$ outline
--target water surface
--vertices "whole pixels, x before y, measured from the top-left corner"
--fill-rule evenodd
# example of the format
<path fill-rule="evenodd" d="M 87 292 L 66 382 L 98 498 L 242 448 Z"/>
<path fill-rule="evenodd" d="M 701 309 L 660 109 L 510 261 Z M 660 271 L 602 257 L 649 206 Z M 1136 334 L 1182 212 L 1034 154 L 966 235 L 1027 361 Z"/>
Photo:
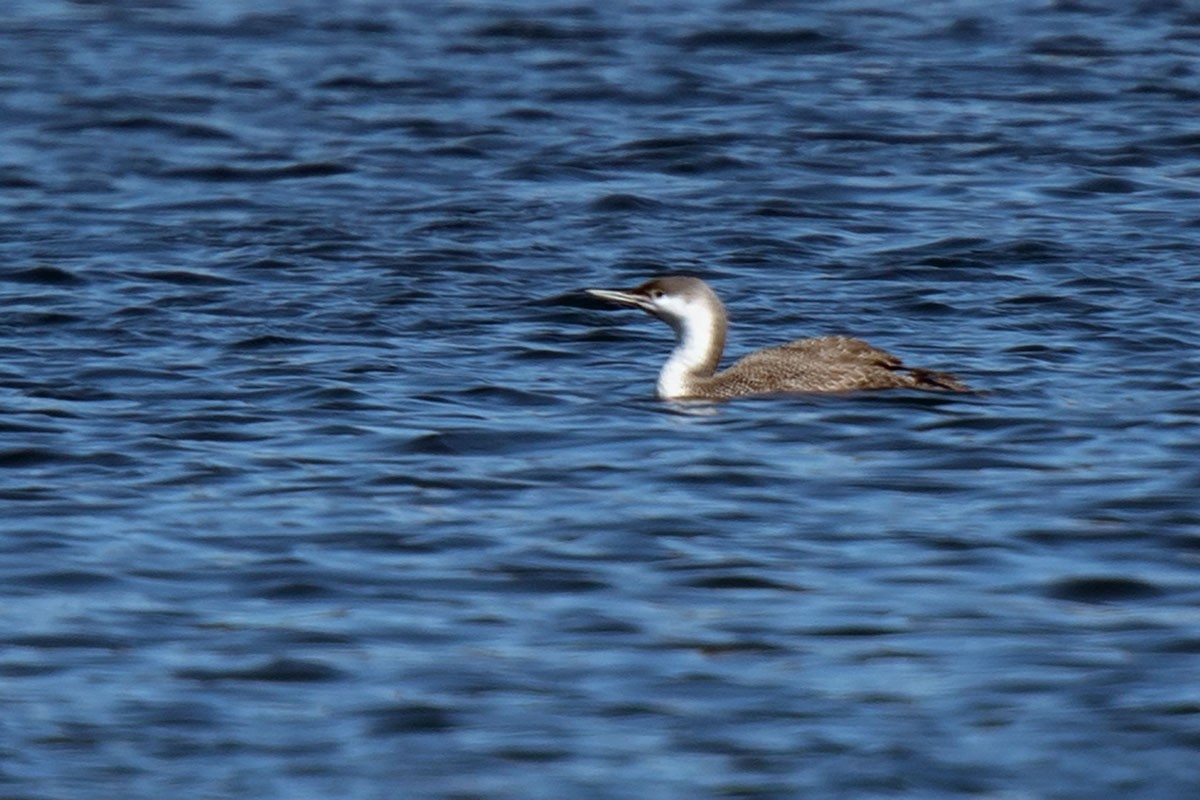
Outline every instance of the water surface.
<path fill-rule="evenodd" d="M 1185 2 L 567 3 L 69 2 L 14 0 L 0 22 L 0 525 L 0 796 L 44 800 L 121 797 L 758 798 L 1192 798 L 1200 788 L 1200 356 L 1196 303 L 1200 257 L 1200 16 Z M 698 274 L 713 283 L 733 315 L 730 356 L 799 336 L 853 332 L 920 365 L 957 371 L 986 394 L 773 398 L 682 410 L 653 399 L 654 376 L 671 343 L 666 326 L 586 299 L 582 286 L 625 286 L 666 271 Z"/>

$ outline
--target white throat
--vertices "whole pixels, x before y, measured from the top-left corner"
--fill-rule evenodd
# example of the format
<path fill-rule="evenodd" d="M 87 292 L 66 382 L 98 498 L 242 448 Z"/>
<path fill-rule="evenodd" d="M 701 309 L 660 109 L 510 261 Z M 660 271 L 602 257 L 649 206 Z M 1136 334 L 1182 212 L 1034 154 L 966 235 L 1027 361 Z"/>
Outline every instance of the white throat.
<path fill-rule="evenodd" d="M 689 308 L 687 316 L 666 320 L 676 332 L 676 346 L 659 373 L 656 387 L 658 396 L 664 400 L 685 397 L 692 393 L 692 385 L 696 378 L 710 377 L 715 370 L 721 354 L 719 350 L 714 354 L 714 347 L 723 348 L 724 341 L 723 320 L 718 320 L 711 309 L 694 306 Z"/>

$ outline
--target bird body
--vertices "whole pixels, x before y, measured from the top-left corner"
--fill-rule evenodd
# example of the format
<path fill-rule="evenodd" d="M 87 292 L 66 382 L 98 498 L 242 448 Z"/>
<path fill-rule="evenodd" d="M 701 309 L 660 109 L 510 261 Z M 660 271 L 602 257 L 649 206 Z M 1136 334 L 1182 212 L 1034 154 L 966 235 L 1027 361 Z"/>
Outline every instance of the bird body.
<path fill-rule="evenodd" d="M 724 400 L 742 396 L 795 393 L 823 393 L 892 388 L 907 388 L 936 391 L 969 391 L 959 379 L 948 373 L 906 367 L 898 357 L 854 337 L 832 336 L 799 340 L 753 352 L 722 371 L 717 371 L 724 347 L 728 325 L 724 305 L 704 281 L 691 276 L 669 276 L 654 279 L 628 290 L 587 289 L 593 296 L 622 305 L 636 307 L 671 325 L 676 334 L 676 346 L 658 376 L 657 393 L 661 399 Z"/>

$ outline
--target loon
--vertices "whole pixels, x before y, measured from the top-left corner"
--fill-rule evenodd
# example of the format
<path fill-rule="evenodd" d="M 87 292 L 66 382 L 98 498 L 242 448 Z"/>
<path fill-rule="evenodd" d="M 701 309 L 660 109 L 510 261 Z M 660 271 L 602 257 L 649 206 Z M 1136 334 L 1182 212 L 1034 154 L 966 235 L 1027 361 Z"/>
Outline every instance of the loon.
<path fill-rule="evenodd" d="M 676 335 L 676 346 L 658 376 L 657 395 L 663 400 L 724 400 L 744 396 L 797 393 L 831 393 L 890 388 L 906 388 L 934 391 L 971 391 L 960 379 L 949 373 L 906 367 L 899 358 L 860 339 L 846 336 L 831 336 L 799 340 L 753 352 L 718 373 L 727 333 L 727 314 L 719 298 L 703 280 L 688 276 L 657 277 L 631 289 L 587 289 L 588 294 L 606 301 L 643 310 L 671 326 Z"/>

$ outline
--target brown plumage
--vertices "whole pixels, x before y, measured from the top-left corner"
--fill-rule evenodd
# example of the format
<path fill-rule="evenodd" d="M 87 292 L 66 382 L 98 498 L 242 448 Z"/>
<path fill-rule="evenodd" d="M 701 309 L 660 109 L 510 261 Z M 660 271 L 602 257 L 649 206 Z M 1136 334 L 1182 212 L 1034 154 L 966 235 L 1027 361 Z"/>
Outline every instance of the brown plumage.
<path fill-rule="evenodd" d="M 874 389 L 903 388 L 937 391 L 969 391 L 968 387 L 952 374 L 904 366 L 899 358 L 860 339 L 841 335 L 800 340 L 750 353 L 722 372 L 717 372 L 725 341 L 728 319 L 723 305 L 707 284 L 695 277 L 673 276 L 653 279 L 631 290 L 587 289 L 591 295 L 616 303 L 639 308 L 669 324 L 676 331 L 677 345 L 659 375 L 657 392 L 662 399 L 692 399 L 723 400 L 742 396 L 787 393 L 843 392 Z"/>

